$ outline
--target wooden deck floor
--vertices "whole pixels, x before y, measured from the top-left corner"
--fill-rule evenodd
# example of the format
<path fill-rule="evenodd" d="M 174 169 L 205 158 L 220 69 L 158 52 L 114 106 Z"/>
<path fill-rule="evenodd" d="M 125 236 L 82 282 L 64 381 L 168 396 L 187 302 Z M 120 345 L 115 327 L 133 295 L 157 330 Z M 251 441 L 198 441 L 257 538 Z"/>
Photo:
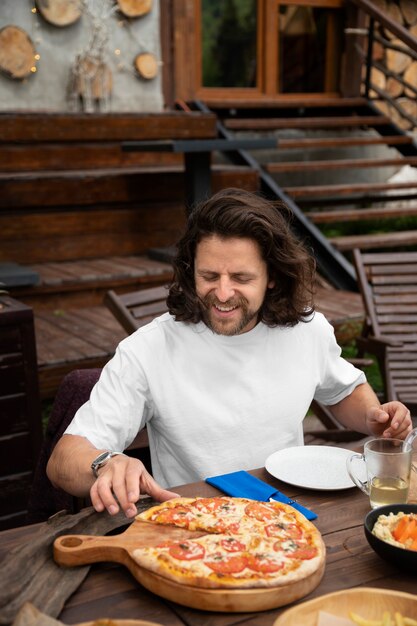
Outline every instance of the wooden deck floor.
<path fill-rule="evenodd" d="M 55 311 L 41 311 L 35 313 L 35 329 L 40 390 L 42 398 L 53 397 L 60 382 L 65 375 L 74 369 L 90 367 L 102 367 L 112 355 L 118 343 L 126 336 L 125 332 L 109 311 L 103 306 L 90 307 Z"/>
<path fill-rule="evenodd" d="M 87 307 L 53 311 L 48 310 L 35 312 L 35 328 L 36 334 L 38 366 L 41 394 L 43 398 L 53 397 L 60 382 L 65 374 L 80 367 L 101 367 L 111 358 L 118 343 L 127 335 L 109 311 L 103 306 Z M 329 289 L 320 289 L 317 295 L 317 310 L 321 311 L 334 326 L 339 342 L 343 343 L 359 332 L 364 315 L 361 297 L 357 294 Z"/>
<path fill-rule="evenodd" d="M 72 261 L 49 262 L 38 264 L 31 264 L 29 268 L 39 274 L 39 282 L 33 287 L 22 287 L 13 294 L 16 299 L 21 299 L 36 311 L 43 310 L 56 311 L 79 307 L 81 308 L 100 305 L 107 290 L 112 289 L 122 289 L 127 291 L 169 283 L 172 277 L 172 268 L 170 264 L 153 260 L 144 255 L 130 255 L 126 256 L 108 256 L 104 258 L 83 259 L 76 262 Z"/>

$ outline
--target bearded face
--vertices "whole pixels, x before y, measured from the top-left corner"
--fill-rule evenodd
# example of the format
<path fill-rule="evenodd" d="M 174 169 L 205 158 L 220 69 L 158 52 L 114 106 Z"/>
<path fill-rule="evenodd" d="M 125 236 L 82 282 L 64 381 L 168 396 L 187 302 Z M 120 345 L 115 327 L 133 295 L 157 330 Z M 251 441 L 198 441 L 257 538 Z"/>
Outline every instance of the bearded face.
<path fill-rule="evenodd" d="M 230 238 L 222 238 L 216 235 L 212 235 L 201 240 L 197 246 L 195 262 L 195 281 L 197 294 L 200 300 L 203 321 L 213 332 L 223 335 L 234 335 L 243 333 L 252 329 L 257 323 L 260 310 L 262 306 L 267 288 L 273 287 L 273 281 L 268 281 L 267 266 L 261 255 L 258 244 L 253 239 L 236 237 Z"/>

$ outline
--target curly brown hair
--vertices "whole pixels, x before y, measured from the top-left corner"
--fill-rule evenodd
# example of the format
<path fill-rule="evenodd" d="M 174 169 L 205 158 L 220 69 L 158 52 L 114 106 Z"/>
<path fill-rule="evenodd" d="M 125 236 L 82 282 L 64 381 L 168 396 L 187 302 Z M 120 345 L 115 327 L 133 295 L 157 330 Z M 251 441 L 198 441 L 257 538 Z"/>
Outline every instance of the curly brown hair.
<path fill-rule="evenodd" d="M 197 323 L 202 320 L 200 302 L 195 290 L 194 263 L 197 245 L 203 238 L 215 235 L 224 239 L 235 237 L 248 238 L 257 242 L 263 259 L 267 263 L 268 279 L 274 282 L 274 287 L 267 290 L 258 318 L 269 326 L 293 326 L 300 321 L 307 321 L 314 310 L 313 298 L 315 266 L 314 260 L 303 245 L 291 232 L 290 225 L 292 214 L 283 202 L 271 202 L 254 193 L 230 187 L 219 192 L 200 204 L 190 214 L 185 233 L 178 243 L 178 253 L 173 263 L 174 269 L 174 277 L 167 300 L 169 312 L 179 321 Z"/>

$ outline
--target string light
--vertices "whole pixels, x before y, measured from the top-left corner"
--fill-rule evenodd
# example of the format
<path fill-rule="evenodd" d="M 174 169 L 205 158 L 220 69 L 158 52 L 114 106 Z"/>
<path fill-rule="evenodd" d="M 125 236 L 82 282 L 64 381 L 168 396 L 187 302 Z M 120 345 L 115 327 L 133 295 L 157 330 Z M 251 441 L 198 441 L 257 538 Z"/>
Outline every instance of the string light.
<path fill-rule="evenodd" d="M 33 0 L 29 0 L 30 4 L 32 4 L 31 12 L 33 16 L 32 27 L 32 38 L 34 42 L 38 45 L 42 43 L 38 13 L 37 7 L 33 4 Z"/>

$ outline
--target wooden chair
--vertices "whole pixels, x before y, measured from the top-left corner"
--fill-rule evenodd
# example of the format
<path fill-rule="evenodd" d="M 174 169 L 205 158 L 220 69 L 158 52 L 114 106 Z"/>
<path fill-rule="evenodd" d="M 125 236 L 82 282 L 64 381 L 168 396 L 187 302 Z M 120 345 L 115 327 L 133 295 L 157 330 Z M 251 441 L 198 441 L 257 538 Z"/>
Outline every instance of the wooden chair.
<path fill-rule="evenodd" d="M 107 292 L 104 299 L 104 304 L 106 305 L 129 335 L 140 327 L 148 323 L 157 316 L 167 311 L 166 299 L 168 293 L 166 287 L 154 287 L 120 295 L 111 290 Z"/>
<path fill-rule="evenodd" d="M 417 416 L 417 252 L 390 252 L 364 253 L 355 248 L 353 255 L 359 285 L 365 306 L 366 318 L 362 334 L 356 341 L 361 355 L 367 352 L 375 355 L 379 365 L 384 384 L 385 401 L 399 400 L 409 408 L 412 415 Z"/>
<path fill-rule="evenodd" d="M 129 335 L 138 328 L 151 321 L 154 317 L 167 311 L 166 299 L 168 290 L 164 287 L 156 287 L 119 295 L 112 290 L 108 291 L 104 299 L 104 303 L 110 310 Z M 327 407 L 313 400 L 311 408 L 316 416 L 324 426 L 324 430 L 312 430 L 305 434 L 306 442 L 311 443 L 328 442 L 336 445 L 359 440 L 364 437 L 363 433 L 347 429 L 335 419 Z M 357 367 L 363 367 L 372 363 L 371 359 L 357 359 L 352 361 Z"/>

